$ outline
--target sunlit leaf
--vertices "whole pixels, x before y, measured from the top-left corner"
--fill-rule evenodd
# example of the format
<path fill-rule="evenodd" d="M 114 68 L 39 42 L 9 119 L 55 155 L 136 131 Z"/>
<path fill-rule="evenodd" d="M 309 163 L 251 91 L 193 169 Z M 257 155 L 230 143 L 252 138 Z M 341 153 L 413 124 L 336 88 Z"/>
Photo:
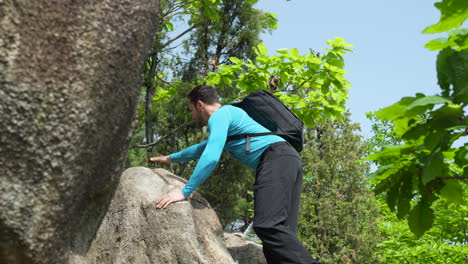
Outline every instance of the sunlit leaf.
<path fill-rule="evenodd" d="M 282 48 L 275 51 L 278 53 L 281 54 L 288 54 L 288 49 L 284 48 Z"/>
<path fill-rule="evenodd" d="M 291 48 L 290 50 L 290 54 L 294 57 L 299 57 L 300 55 L 299 50 L 296 48 Z"/>
<path fill-rule="evenodd" d="M 422 106 L 430 104 L 435 104 L 452 103 L 451 100 L 448 99 L 440 96 L 438 96 L 434 95 L 436 96 L 432 96 L 422 97 L 417 99 L 410 104 L 408 105 L 406 109 L 409 110 L 413 108 L 418 106 Z"/>
<path fill-rule="evenodd" d="M 268 51 L 266 46 L 262 44 L 258 44 L 260 45 L 257 45 L 256 50 L 258 55 L 260 55 L 267 56 L 268 55 Z"/>
<path fill-rule="evenodd" d="M 424 46 L 427 48 L 432 51 L 437 50 L 441 50 L 447 48 L 451 48 L 456 50 L 457 51 L 463 50 L 464 49 L 468 49 L 468 29 L 456 29 L 449 31 L 449 37 L 447 38 L 438 38 L 430 41 Z"/>
<path fill-rule="evenodd" d="M 229 60 L 234 63 L 237 64 L 241 63 L 242 62 L 239 58 L 235 57 L 230 57 Z"/>
<path fill-rule="evenodd" d="M 468 18 L 468 1 L 464 0 L 443 0 L 442 2 L 438 2 L 434 4 L 436 8 L 440 9 L 441 15 L 440 21 L 436 24 L 430 26 L 423 31 L 423 33 L 439 33 L 447 31 L 453 28 L 460 27 L 464 21 Z"/>
<path fill-rule="evenodd" d="M 400 118 L 409 105 L 419 98 L 417 97 L 403 97 L 400 101 L 390 106 L 381 109 L 376 112 L 376 115 L 378 119 L 385 120 L 394 120 Z"/>
<path fill-rule="evenodd" d="M 216 11 L 216 10 L 212 8 L 212 7 L 208 5 L 205 5 L 203 6 L 204 14 L 209 20 L 213 20 L 215 21 L 219 20 L 219 15 Z"/>
<path fill-rule="evenodd" d="M 449 39 L 447 38 L 438 38 L 428 42 L 425 46 L 425 48 L 427 48 L 432 51 L 439 50 L 449 47 L 450 47 Z"/>

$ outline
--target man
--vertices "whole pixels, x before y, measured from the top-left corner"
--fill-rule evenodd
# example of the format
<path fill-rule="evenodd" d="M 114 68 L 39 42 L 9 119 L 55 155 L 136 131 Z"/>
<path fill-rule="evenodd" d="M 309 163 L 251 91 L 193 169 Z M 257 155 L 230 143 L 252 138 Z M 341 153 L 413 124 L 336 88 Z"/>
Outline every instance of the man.
<path fill-rule="evenodd" d="M 230 105 L 222 106 L 219 102 L 217 92 L 213 87 L 206 85 L 199 85 L 190 91 L 188 95 L 188 103 L 193 119 L 201 126 L 207 125 L 210 133 L 208 139 L 203 142 L 167 156 L 152 157 L 149 161 L 166 164 L 199 159 L 190 179 L 182 190 L 176 190 L 162 197 L 157 203 L 157 208 L 165 208 L 173 203 L 185 200 L 213 171 L 218 162 L 223 150 L 227 151 L 237 159 L 252 169 L 256 170 L 256 178 L 254 186 L 254 218 L 253 227 L 256 233 L 262 241 L 264 254 L 268 263 L 319 263 L 311 257 L 309 253 L 296 236 L 300 194 L 302 183 L 302 163 L 300 157 L 294 148 L 282 138 L 276 135 L 271 135 L 252 137 L 250 151 L 246 153 L 245 139 L 233 140 L 226 142 L 228 136 L 250 133 L 270 132 L 251 118 L 244 110 Z"/>

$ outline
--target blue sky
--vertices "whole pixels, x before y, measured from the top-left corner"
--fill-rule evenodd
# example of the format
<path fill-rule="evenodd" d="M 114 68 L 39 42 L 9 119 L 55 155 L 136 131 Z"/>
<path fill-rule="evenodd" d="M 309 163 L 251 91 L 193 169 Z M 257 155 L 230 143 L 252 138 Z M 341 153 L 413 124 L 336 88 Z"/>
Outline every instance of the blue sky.
<path fill-rule="evenodd" d="M 437 23 L 440 17 L 440 11 L 433 6 L 434 1 L 408 0 L 356 0 L 352 1 L 338 0 L 317 1 L 311 0 L 293 0 L 289 2 L 282 0 L 261 0 L 256 4 L 256 8 L 277 14 L 279 20 L 277 29 L 270 34 L 264 34 L 262 38 L 271 55 L 275 54 L 275 50 L 282 48 L 298 48 L 303 54 L 312 49 L 322 53 L 327 46 L 326 41 L 335 37 L 341 37 L 347 42 L 354 45 L 353 52 L 345 57 L 346 69 L 349 73 L 345 76 L 352 85 L 349 91 L 349 99 L 347 106 L 351 112 L 353 121 L 361 124 L 362 133 L 366 138 L 371 136 L 370 128 L 372 124 L 365 118 L 365 112 L 374 111 L 398 101 L 401 97 L 414 95 L 419 92 L 429 95 L 439 94 L 440 90 L 437 84 L 435 64 L 437 52 L 433 52 L 424 48 L 425 42 L 441 36 L 420 33 L 428 26 Z"/>

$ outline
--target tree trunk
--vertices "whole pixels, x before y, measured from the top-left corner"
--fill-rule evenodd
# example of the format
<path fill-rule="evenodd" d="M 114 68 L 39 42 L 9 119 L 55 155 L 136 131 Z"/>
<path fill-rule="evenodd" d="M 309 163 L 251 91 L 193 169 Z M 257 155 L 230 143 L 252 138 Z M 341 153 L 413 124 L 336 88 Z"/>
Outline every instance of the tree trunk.
<path fill-rule="evenodd" d="M 112 196 L 122 171 L 130 137 L 130 128 L 134 119 L 141 82 L 142 68 L 153 38 L 159 0 L 113 0 L 91 1 L 51 0 L 17 1 L 7 0 L 0 2 L 0 105 L 0 225 L 0 263 L 66 263 L 76 255 L 84 255 L 88 249 Z"/>

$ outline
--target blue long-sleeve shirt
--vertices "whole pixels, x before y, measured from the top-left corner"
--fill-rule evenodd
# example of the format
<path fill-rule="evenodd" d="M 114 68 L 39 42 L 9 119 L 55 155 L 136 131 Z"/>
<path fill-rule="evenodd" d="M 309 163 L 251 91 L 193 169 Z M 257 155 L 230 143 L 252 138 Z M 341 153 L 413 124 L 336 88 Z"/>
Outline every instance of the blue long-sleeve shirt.
<path fill-rule="evenodd" d="M 227 151 L 242 163 L 254 170 L 257 168 L 261 155 L 266 148 L 273 143 L 286 140 L 278 136 L 274 135 L 260 136 L 251 138 L 251 143 L 250 152 L 247 153 L 245 146 L 246 139 L 233 140 L 226 142 L 227 136 L 249 133 L 258 133 L 269 132 L 269 130 L 259 124 L 255 121 L 242 109 L 229 105 L 225 105 L 215 111 L 210 117 L 208 121 L 209 136 L 207 140 L 203 142 L 189 147 L 179 152 L 168 155 L 172 162 L 178 162 L 189 161 L 199 159 L 190 179 L 182 190 L 182 193 L 187 197 L 202 183 L 207 179 L 217 165 L 223 150 Z"/>

